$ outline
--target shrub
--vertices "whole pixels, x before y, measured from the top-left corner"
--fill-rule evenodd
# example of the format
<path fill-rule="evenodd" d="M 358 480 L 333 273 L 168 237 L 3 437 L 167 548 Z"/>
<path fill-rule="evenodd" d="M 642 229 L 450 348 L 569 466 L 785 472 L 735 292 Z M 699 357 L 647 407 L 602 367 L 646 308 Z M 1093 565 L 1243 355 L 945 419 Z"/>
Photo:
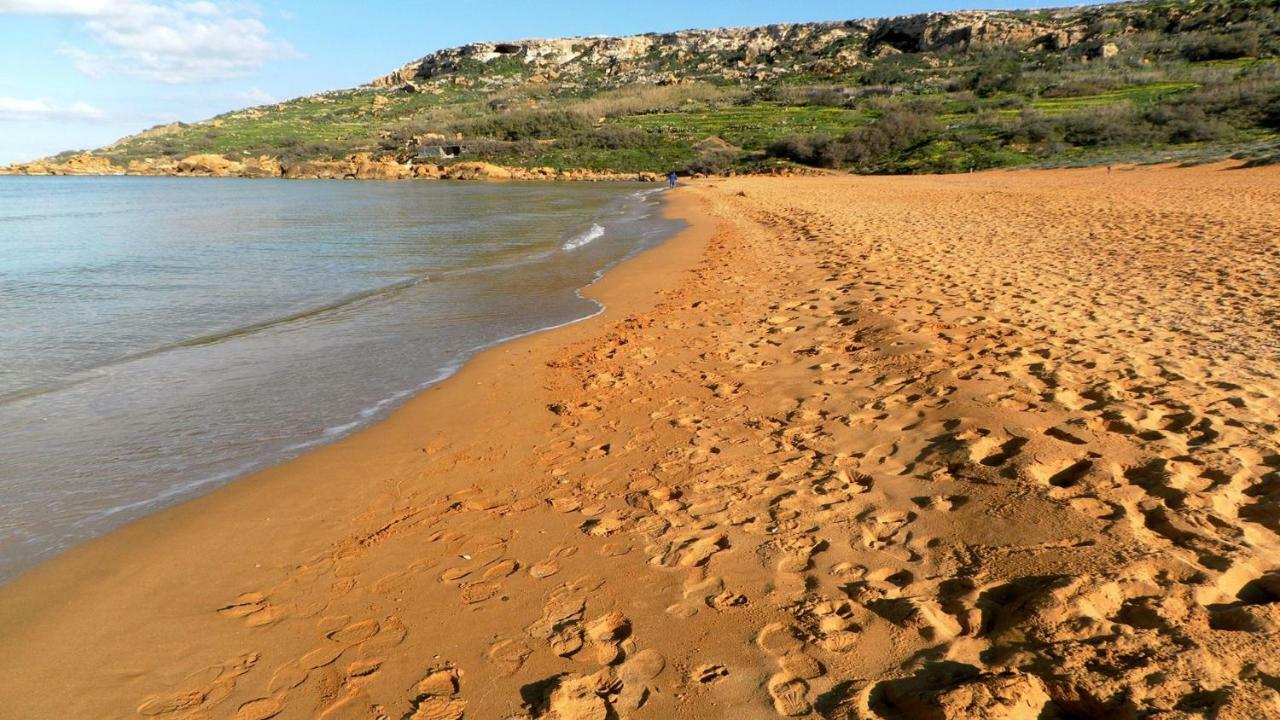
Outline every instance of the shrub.
<path fill-rule="evenodd" d="M 767 150 L 768 156 L 788 159 L 798 163 L 820 167 L 838 167 L 846 164 L 865 169 L 883 166 L 897 155 L 922 141 L 937 128 L 933 114 L 907 108 L 897 108 L 887 112 L 869 125 L 854 129 L 838 140 L 824 134 L 787 136 L 771 144 Z"/>
<path fill-rule="evenodd" d="M 621 149 L 651 146 L 653 138 L 650 133 L 642 128 L 611 124 L 599 127 L 587 134 L 579 137 L 577 143 L 582 146 L 610 149 Z"/>
<path fill-rule="evenodd" d="M 901 84 L 910 79 L 909 61 L 901 59 L 902 56 L 892 56 L 878 61 L 870 68 L 863 72 L 859 79 L 860 84 L 869 86 L 874 85 L 884 86 Z"/>
<path fill-rule="evenodd" d="M 968 74 L 966 84 L 978 97 L 990 97 L 1002 92 L 1019 92 L 1023 85 L 1023 60 L 1016 51 L 999 51 L 982 56 L 973 70 Z"/>
<path fill-rule="evenodd" d="M 1062 116 L 1058 120 L 1063 130 L 1063 138 L 1070 144 L 1086 147 L 1120 145 L 1138 142 L 1147 134 L 1144 127 L 1133 108 L 1127 105 L 1111 105 L 1077 112 Z"/>
<path fill-rule="evenodd" d="M 1201 107 L 1193 104 L 1178 103 L 1180 104 L 1164 104 L 1152 107 L 1143 114 L 1143 119 L 1163 130 L 1168 142 L 1176 143 L 1201 142 L 1219 139 L 1230 134 L 1230 127 L 1221 121 L 1210 118 Z"/>
<path fill-rule="evenodd" d="M 923 140 L 928 134 L 936 130 L 936 121 L 932 115 L 907 109 L 889 111 L 870 125 L 855 129 L 845 136 L 842 142 L 845 149 L 845 159 L 851 164 L 861 167 L 871 167 L 901 152 Z"/>
<path fill-rule="evenodd" d="M 1257 55 L 1260 45 L 1260 34 L 1257 28 L 1251 25 L 1245 24 L 1226 32 L 1215 30 L 1204 32 L 1180 33 L 1173 42 L 1182 56 L 1190 61 L 1200 61 L 1232 59 Z"/>
<path fill-rule="evenodd" d="M 834 168 L 843 164 L 845 153 L 843 146 L 833 138 L 824 134 L 790 135 L 772 143 L 767 149 L 767 154 L 772 157 L 784 158 L 805 165 Z"/>
<path fill-rule="evenodd" d="M 591 123 L 583 113 L 569 110 L 521 110 L 496 115 L 469 123 L 463 123 L 457 129 L 467 135 L 510 141 L 549 139 L 571 137 L 591 130 Z"/>
<path fill-rule="evenodd" d="M 1058 134 L 1056 125 L 1053 120 L 1034 110 L 1024 110 L 1008 132 L 1008 139 L 1013 142 L 1029 144 L 1041 144 L 1052 141 Z"/>
<path fill-rule="evenodd" d="M 733 168 L 741 158 L 742 154 L 741 149 L 719 138 L 712 136 L 697 144 L 693 148 L 699 155 L 685 167 L 687 172 L 692 173 L 714 174 L 718 175 L 725 174 Z"/>

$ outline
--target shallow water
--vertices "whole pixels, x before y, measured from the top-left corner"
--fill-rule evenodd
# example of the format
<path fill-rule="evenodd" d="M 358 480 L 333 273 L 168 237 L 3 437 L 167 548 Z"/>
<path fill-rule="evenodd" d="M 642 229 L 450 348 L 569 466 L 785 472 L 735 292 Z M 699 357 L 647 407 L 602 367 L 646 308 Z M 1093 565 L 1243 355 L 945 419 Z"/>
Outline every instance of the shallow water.
<path fill-rule="evenodd" d="M 658 195 L 649 186 L 520 184 L 497 185 L 152 178 L 14 178 L 0 180 L 0 582 L 69 545 L 350 432 L 382 416 L 414 392 L 453 373 L 476 350 L 515 336 L 590 316 L 600 308 L 576 293 L 611 264 L 660 242 L 680 226 L 659 216 Z"/>

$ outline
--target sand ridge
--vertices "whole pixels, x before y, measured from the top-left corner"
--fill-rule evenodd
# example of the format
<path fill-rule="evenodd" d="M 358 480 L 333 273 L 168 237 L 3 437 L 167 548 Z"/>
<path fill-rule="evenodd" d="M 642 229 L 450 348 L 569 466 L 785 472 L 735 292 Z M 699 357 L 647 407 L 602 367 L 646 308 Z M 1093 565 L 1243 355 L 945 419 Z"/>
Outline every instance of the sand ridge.
<path fill-rule="evenodd" d="M 619 269 L 599 290 L 612 309 L 599 320 L 500 348 L 369 432 L 71 554 L 0 592 L 0 655 L 23 662 L 0 675 L 0 696 L 23 717 L 294 718 L 979 718 L 1280 717 L 1280 455 L 1277 356 L 1280 172 L 1216 167 L 1068 170 L 902 178 L 743 178 L 705 182 L 676 194 L 699 232 Z"/>

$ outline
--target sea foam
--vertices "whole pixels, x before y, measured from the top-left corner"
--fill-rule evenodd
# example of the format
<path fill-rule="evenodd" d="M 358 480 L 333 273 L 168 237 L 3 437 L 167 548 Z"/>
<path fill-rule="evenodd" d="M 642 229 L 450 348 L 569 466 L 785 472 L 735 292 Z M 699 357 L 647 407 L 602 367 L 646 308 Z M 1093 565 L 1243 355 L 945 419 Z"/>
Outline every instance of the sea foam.
<path fill-rule="evenodd" d="M 565 242 L 562 246 L 562 250 L 567 251 L 575 250 L 588 244 L 601 237 L 605 234 L 605 228 L 597 223 L 593 223 L 589 229 L 576 235 Z"/>

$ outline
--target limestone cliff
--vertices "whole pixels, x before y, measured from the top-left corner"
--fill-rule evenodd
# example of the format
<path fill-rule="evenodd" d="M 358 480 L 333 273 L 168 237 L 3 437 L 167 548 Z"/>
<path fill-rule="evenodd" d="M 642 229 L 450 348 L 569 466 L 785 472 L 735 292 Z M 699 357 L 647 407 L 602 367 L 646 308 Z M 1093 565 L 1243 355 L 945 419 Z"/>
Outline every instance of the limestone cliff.
<path fill-rule="evenodd" d="M 588 37 L 475 43 L 433 52 L 369 83 L 376 88 L 451 82 L 501 62 L 505 72 L 485 74 L 477 80 L 491 84 L 522 82 L 529 78 L 610 85 L 671 82 L 694 79 L 767 80 L 808 70 L 828 74 L 851 69 L 867 59 L 893 53 L 967 50 L 980 45 L 1011 45 L 1023 49 L 1042 48 L 1062 51 L 1091 37 L 1088 15 L 1075 10 L 1032 16 L 1025 13 L 966 11 L 910 15 L 876 20 L 858 20 L 655 33 L 618 37 Z"/>

